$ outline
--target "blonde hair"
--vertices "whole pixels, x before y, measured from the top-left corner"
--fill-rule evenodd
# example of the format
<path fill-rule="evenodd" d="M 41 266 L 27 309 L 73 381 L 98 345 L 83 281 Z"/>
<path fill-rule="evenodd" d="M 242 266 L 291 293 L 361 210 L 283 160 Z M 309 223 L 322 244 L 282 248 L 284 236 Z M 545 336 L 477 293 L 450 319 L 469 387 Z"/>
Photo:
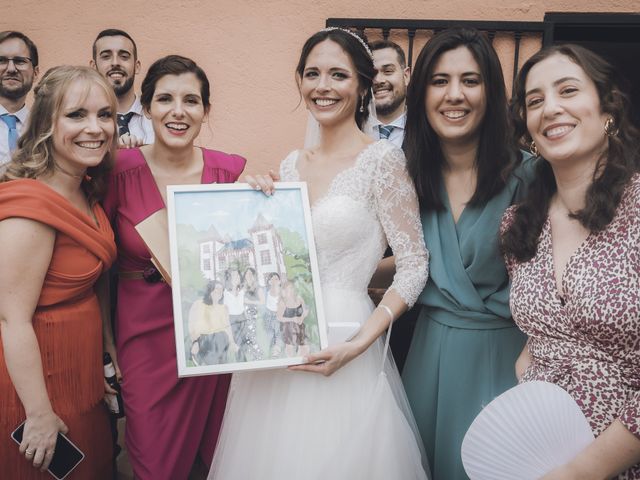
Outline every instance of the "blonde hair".
<path fill-rule="evenodd" d="M 55 167 L 55 160 L 53 154 L 53 136 L 55 122 L 60 115 L 64 97 L 74 82 L 83 81 L 86 86 L 85 99 L 89 94 L 90 86 L 99 85 L 107 96 L 113 114 L 114 132 L 117 132 L 116 117 L 117 107 L 115 94 L 103 77 L 96 71 L 88 67 L 72 66 L 58 66 L 48 70 L 34 90 L 34 101 L 29 118 L 18 141 L 17 147 L 0 181 L 5 181 L 23 178 L 36 178 L 53 174 Z M 83 188 L 91 204 L 100 200 L 106 187 L 107 176 L 112 167 L 117 146 L 117 136 L 115 133 L 110 148 L 100 164 L 87 170 L 87 177 L 83 182 Z"/>

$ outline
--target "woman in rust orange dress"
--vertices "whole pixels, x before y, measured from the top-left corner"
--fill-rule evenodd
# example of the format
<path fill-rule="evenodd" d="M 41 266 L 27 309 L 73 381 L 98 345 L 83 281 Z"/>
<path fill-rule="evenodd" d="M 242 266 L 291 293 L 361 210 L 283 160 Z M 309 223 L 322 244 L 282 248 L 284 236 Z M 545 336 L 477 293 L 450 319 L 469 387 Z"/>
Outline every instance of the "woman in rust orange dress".
<path fill-rule="evenodd" d="M 115 100 L 113 92 L 98 73 L 86 67 L 57 67 L 47 72 L 37 88 L 30 121 L 0 182 L 0 243 L 3 255 L 0 276 L 0 453 L 3 479 L 48 479 L 47 467 L 53 455 L 58 431 L 66 434 L 86 456 L 67 479 L 112 479 L 111 435 L 103 399 L 105 389 L 102 371 L 103 335 L 102 308 L 104 304 L 95 293 L 116 254 L 112 229 L 99 203 L 115 146 Z M 10 437 L 11 432 L 26 419 L 23 438 L 19 447 Z M 106 334 L 104 347 L 113 352 L 111 336 Z"/>

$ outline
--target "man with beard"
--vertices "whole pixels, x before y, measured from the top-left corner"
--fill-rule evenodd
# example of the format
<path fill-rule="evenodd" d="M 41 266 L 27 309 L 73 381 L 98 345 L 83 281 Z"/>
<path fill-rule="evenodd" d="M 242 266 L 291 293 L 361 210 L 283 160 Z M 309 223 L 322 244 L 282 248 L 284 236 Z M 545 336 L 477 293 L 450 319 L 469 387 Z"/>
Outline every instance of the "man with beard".
<path fill-rule="evenodd" d="M 407 66 L 404 52 L 400 46 L 393 42 L 385 40 L 370 43 L 377 74 L 374 79 L 373 88 L 377 118 L 379 123 L 373 131 L 378 134 L 378 138 L 388 138 L 395 146 L 401 147 L 404 138 L 406 89 L 409 81 L 410 70 Z"/>
<path fill-rule="evenodd" d="M 137 57 L 137 48 L 135 42 L 129 34 L 119 29 L 109 29 L 99 32 L 93 44 L 91 66 L 104 76 L 113 89 L 117 97 L 118 109 L 117 119 L 119 132 L 119 147 L 131 148 L 154 142 L 154 134 L 150 120 L 144 116 L 141 103 L 133 88 L 136 74 L 140 71 L 141 64 Z"/>
<path fill-rule="evenodd" d="M 15 149 L 17 140 L 26 122 L 29 112 L 25 102 L 26 96 L 31 89 L 34 81 L 38 74 L 38 53 L 35 44 L 23 33 L 15 31 L 2 31 L 0 35 L 0 168 L 10 160 L 11 152 Z"/>
<path fill-rule="evenodd" d="M 406 119 L 405 103 L 407 86 L 409 81 L 410 71 L 406 64 L 405 54 L 401 47 L 392 41 L 382 40 L 370 43 L 375 68 L 377 72 L 373 84 L 373 91 L 378 124 L 374 126 L 373 132 L 376 138 L 387 139 L 401 149 L 404 138 L 404 130 Z M 390 343 L 393 357 L 400 372 L 403 368 L 418 314 L 420 308 L 412 308 L 399 317 L 394 323 Z M 392 278 L 385 274 L 376 273 L 371 282 L 369 292 L 376 303 L 382 298 Z M 388 257 L 393 255 L 392 249 L 388 247 L 378 272 L 395 272 L 394 261 Z"/>

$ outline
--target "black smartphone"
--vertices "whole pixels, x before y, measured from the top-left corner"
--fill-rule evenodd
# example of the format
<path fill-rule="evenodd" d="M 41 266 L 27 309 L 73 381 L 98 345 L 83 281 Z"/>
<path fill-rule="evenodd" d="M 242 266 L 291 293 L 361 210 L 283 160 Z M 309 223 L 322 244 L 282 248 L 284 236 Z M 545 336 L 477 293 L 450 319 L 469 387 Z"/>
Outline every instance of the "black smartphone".
<path fill-rule="evenodd" d="M 49 473 L 58 480 L 63 480 L 84 458 L 83 452 L 75 445 L 62 433 L 58 433 L 54 455 L 48 468 Z M 24 421 L 12 432 L 11 436 L 19 445 L 22 441 L 24 426 Z"/>

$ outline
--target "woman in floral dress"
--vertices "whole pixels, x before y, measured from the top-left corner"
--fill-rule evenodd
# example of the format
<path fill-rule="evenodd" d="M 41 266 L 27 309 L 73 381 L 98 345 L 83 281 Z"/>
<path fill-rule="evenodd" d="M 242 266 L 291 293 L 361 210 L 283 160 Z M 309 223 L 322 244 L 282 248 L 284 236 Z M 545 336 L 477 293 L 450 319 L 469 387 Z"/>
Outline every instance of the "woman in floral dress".
<path fill-rule="evenodd" d="M 519 74 L 512 108 L 519 131 L 530 142 L 532 151 L 542 157 L 536 168 L 536 177 L 524 202 L 504 213 L 502 241 L 512 281 L 510 301 L 514 320 L 529 338 L 515 368 L 521 381 L 543 380 L 563 387 L 577 402 L 590 424 L 597 439 L 565 465 L 547 474 L 543 479 L 640 479 L 640 241 L 640 187 L 638 133 L 629 123 L 625 109 L 628 102 L 617 86 L 615 72 L 610 65 L 592 52 L 578 46 L 562 45 L 542 50 L 528 60 Z"/>

